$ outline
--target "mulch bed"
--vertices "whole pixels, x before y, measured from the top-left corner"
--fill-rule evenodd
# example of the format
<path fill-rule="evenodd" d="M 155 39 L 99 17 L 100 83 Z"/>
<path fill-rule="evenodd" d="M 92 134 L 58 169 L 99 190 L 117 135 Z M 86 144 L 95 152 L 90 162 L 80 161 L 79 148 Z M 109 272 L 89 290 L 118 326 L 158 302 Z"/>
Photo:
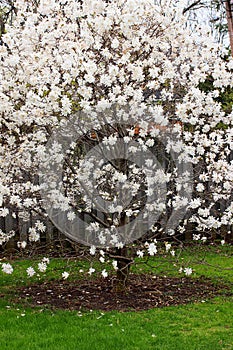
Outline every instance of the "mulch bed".
<path fill-rule="evenodd" d="M 17 290 L 17 301 L 23 302 L 27 301 L 31 305 L 44 306 L 56 309 L 83 310 L 100 310 L 107 311 L 116 310 L 120 311 L 145 310 L 153 308 L 184 304 L 197 301 L 202 301 L 221 294 L 229 295 L 231 294 L 227 286 L 214 284 L 209 280 L 205 278 L 194 279 L 185 277 L 181 278 L 165 277 L 154 277 L 143 274 L 143 275 L 130 274 L 128 285 L 127 293 L 116 293 L 112 291 L 112 278 L 100 278 L 93 280 L 63 281 L 55 281 L 32 285 L 27 287 L 22 287 Z"/>

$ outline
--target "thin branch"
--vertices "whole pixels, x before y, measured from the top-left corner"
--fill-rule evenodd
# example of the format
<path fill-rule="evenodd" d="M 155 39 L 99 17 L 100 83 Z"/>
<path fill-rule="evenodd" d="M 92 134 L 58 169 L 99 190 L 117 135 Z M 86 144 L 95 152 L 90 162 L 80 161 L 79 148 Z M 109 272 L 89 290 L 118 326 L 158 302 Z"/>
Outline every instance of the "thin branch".
<path fill-rule="evenodd" d="M 184 14 L 192 9 L 196 6 L 199 5 L 203 5 L 201 2 L 201 0 L 198 0 L 196 1 L 188 6 L 189 7 L 184 8 L 183 12 L 182 13 Z"/>

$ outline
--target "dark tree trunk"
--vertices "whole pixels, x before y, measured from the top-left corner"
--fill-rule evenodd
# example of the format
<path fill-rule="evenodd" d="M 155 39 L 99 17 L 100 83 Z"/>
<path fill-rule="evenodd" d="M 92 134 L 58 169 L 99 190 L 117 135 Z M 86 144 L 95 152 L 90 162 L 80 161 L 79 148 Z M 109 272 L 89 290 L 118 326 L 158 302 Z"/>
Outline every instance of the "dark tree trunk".
<path fill-rule="evenodd" d="M 116 278 L 115 282 L 113 286 L 113 291 L 119 293 L 125 293 L 127 290 L 127 285 L 130 267 L 132 263 L 132 259 L 128 257 L 128 251 L 127 247 L 124 247 L 117 250 L 117 254 L 115 258 L 117 262 L 117 268 Z"/>

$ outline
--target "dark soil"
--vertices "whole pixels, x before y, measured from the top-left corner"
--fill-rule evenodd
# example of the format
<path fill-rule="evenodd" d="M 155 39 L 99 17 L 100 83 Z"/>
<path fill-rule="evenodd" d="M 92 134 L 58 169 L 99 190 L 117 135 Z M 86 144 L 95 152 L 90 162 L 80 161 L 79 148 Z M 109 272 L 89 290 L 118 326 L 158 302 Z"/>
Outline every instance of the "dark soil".
<path fill-rule="evenodd" d="M 55 281 L 32 285 L 27 287 L 22 287 L 17 290 L 17 301 L 23 302 L 27 301 L 30 305 L 45 306 L 57 309 L 82 310 L 103 310 L 107 311 L 114 310 L 122 311 L 139 310 L 145 310 L 153 308 L 174 305 L 186 304 L 190 302 L 201 301 L 208 299 L 221 294 L 231 294 L 227 286 L 213 284 L 211 281 L 205 278 L 194 279 L 194 278 L 153 277 L 146 275 L 141 275 L 131 274 L 129 278 L 127 291 L 124 293 L 117 293 L 112 291 L 112 278 L 101 278 L 93 280 L 79 280 L 74 282 L 66 281 Z"/>

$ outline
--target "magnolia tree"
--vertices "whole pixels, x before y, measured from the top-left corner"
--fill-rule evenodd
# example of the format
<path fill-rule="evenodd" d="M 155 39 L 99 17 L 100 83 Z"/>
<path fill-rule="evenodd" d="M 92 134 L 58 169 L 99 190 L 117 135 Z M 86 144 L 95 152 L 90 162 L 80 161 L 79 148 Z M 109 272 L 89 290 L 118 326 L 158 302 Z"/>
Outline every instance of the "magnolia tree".
<path fill-rule="evenodd" d="M 16 3 L 17 15 L 12 26 L 8 27 L 2 38 L 0 77 L 1 177 L 0 192 L 1 216 L 13 215 L 28 220 L 30 216 L 36 218 L 34 225 L 29 228 L 27 241 L 17 243 L 22 247 L 40 240 L 40 234 L 46 230 L 44 218 L 49 218 L 67 237 L 88 247 L 90 255 L 98 255 L 100 263 L 109 264 L 117 271 L 117 288 L 124 289 L 131 263 L 138 259 L 165 251 L 175 255 L 174 244 L 190 225 L 195 228 L 194 239 L 204 243 L 211 231 L 232 225 L 232 211 L 233 164 L 228 160 L 233 147 L 232 111 L 225 111 L 221 103 L 221 95 L 233 85 L 232 74 L 233 62 L 219 58 L 219 49 L 208 36 L 204 36 L 197 32 L 191 35 L 185 25 L 182 8 L 169 6 L 165 9 L 149 0 L 86 1 L 64 0 L 41 1 L 36 9 L 27 1 L 20 0 Z M 1 243 L 7 242 L 16 232 L 1 232 Z M 12 272 L 11 264 L 4 263 L 1 268 L 8 273 Z M 45 271 L 48 259 L 40 262 L 39 271 Z M 107 265 L 103 265 L 102 272 L 103 278 L 109 274 Z M 30 266 L 26 272 L 31 277 L 36 271 Z M 208 90 L 204 88 L 206 81 L 212 86 Z M 218 210 L 219 204 L 225 202 L 224 209 Z M 88 274 L 92 274 L 95 270 L 91 264 Z M 184 272 L 189 275 L 192 269 L 186 268 Z"/>

